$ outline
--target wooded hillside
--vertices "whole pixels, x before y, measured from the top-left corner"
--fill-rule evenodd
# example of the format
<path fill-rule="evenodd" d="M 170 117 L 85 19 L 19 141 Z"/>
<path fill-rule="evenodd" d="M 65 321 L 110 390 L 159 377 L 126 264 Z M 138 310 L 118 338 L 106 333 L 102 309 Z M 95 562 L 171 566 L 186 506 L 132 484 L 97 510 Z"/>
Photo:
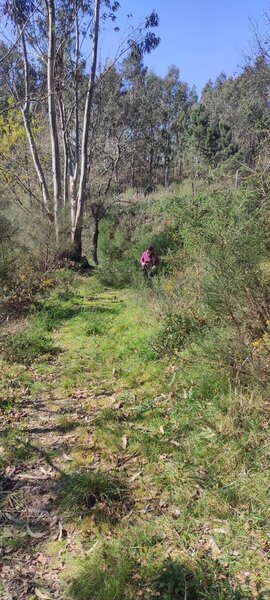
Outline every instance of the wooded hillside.
<path fill-rule="evenodd" d="M 30 0 L 7 0 L 2 3 L 2 22 L 11 43 L 2 33 L 0 48 L 0 311 L 0 393 L 1 427 L 0 450 L 0 509 L 2 565 L 2 600 L 134 600 L 234 600 L 269 599 L 269 411 L 270 331 L 269 62 L 269 38 L 255 33 L 255 54 L 237 75 L 228 77 L 223 73 L 205 84 L 201 96 L 182 79 L 178 66 L 171 65 L 163 78 L 145 67 L 145 55 L 158 46 L 158 15 L 154 12 L 123 37 L 114 61 L 101 66 L 97 62 L 101 28 L 113 24 L 117 34 L 119 3 L 109 0 Z M 154 271 L 144 272 L 138 260 L 151 245 L 157 258 Z"/>

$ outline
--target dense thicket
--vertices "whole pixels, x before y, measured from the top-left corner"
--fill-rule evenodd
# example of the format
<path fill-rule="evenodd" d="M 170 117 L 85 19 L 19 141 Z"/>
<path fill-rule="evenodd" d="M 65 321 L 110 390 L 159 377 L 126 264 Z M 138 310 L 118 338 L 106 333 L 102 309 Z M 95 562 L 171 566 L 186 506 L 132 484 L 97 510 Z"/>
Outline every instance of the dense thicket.
<path fill-rule="evenodd" d="M 40 258 L 45 265 L 54 254 L 70 248 L 80 257 L 82 228 L 85 227 L 84 246 L 88 255 L 92 249 L 94 263 L 98 262 L 98 238 L 100 222 L 118 205 L 121 212 L 126 203 L 132 201 L 132 212 L 140 213 L 140 195 L 148 195 L 157 187 L 189 181 L 195 195 L 202 181 L 235 190 L 240 186 L 257 192 L 258 205 L 268 197 L 269 145 L 269 36 L 257 37 L 257 56 L 236 76 L 227 78 L 224 73 L 206 84 L 199 100 L 194 89 L 181 80 L 178 67 L 171 65 L 164 79 L 144 67 L 143 57 L 159 43 L 152 31 L 159 22 L 154 12 L 135 30 L 125 46 L 119 48 L 118 58 L 124 58 L 97 70 L 95 39 L 98 35 L 98 25 L 109 20 L 117 25 L 118 2 L 44 1 L 38 6 L 33 2 L 10 0 L 2 3 L 3 23 L 7 23 L 15 43 L 8 46 L 3 35 L 0 47 L 0 78 L 1 84 L 0 113 L 1 151 L 0 155 L 1 223 L 5 269 L 17 252 L 16 246 L 25 248 L 30 257 L 36 253 L 37 241 L 41 247 Z M 90 66 L 87 57 L 86 35 L 93 44 L 93 58 Z M 16 229 L 16 242 L 8 231 Z M 88 114 L 86 130 L 84 115 Z M 91 96 L 86 104 L 87 92 Z"/>
<path fill-rule="evenodd" d="M 14 45 L 9 46 L 2 41 L 0 51 L 1 107 L 0 123 L 1 139 L 0 169 L 2 190 L 11 204 L 17 227 L 25 245 L 31 249 L 33 237 L 42 238 L 42 260 L 70 249 L 76 259 L 81 257 L 83 225 L 87 227 L 84 246 L 88 254 L 91 249 L 94 262 L 98 263 L 98 245 L 99 223 L 112 207 L 127 201 L 126 193 L 149 194 L 159 185 L 167 187 L 173 183 L 180 183 L 189 177 L 194 185 L 205 176 L 236 188 L 242 180 L 250 180 L 263 193 L 267 193 L 267 176 L 269 144 L 269 108 L 268 104 L 269 70 L 266 41 L 261 43 L 258 57 L 237 76 L 227 78 L 223 73 L 214 81 L 206 84 L 199 100 L 195 90 L 182 81 L 178 67 L 170 66 L 164 79 L 144 67 L 143 56 L 158 44 L 152 29 L 158 24 L 158 17 L 154 13 L 135 30 L 125 46 L 118 49 L 124 59 L 97 71 L 98 26 L 101 20 L 117 20 L 118 2 L 82 2 L 44 1 L 37 12 L 35 3 L 13 1 L 3 3 L 3 12 L 14 34 Z M 88 65 L 86 35 L 92 40 L 92 63 Z M 90 248 L 87 242 L 89 231 L 92 239 Z"/>

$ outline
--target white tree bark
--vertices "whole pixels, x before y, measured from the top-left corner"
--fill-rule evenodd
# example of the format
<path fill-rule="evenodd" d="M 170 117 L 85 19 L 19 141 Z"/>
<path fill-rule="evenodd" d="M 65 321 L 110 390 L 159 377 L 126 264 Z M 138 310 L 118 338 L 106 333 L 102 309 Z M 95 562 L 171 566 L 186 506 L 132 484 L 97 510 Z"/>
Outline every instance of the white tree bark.
<path fill-rule="evenodd" d="M 50 221 L 53 222 L 54 218 L 50 208 L 50 197 L 45 177 L 40 161 L 31 126 L 31 122 L 29 116 L 30 99 L 29 98 L 29 65 L 26 44 L 23 30 L 21 34 L 23 52 L 24 72 L 24 82 L 25 94 L 24 103 L 21 109 L 22 116 L 25 129 L 34 165 L 40 185 L 42 193 L 44 209 Z"/>
<path fill-rule="evenodd" d="M 48 101 L 48 105 L 49 125 L 51 142 L 52 160 L 52 170 L 54 198 L 54 215 L 56 240 L 57 246 L 59 243 L 59 210 L 61 203 L 61 181 L 60 158 L 58 136 L 57 128 L 56 107 L 54 76 L 55 58 L 55 7 L 54 0 L 45 0 L 46 2 L 48 22 L 48 43 L 47 66 L 47 79 Z"/>
<path fill-rule="evenodd" d="M 80 40 L 78 14 L 78 2 L 76 0 L 75 5 L 75 11 L 74 15 L 75 19 L 75 45 L 74 68 L 74 76 L 75 88 L 74 92 L 75 114 L 75 139 L 74 158 L 70 160 L 69 170 L 70 172 L 70 200 L 71 222 L 72 240 L 76 225 L 77 201 L 77 189 L 79 166 L 79 145 L 80 141 L 79 124 L 79 56 Z"/>
<path fill-rule="evenodd" d="M 92 53 L 90 73 L 89 76 L 85 104 L 81 149 L 81 161 L 79 186 L 77 198 L 77 202 L 75 223 L 72 229 L 72 241 L 74 245 L 74 251 L 75 255 L 80 256 L 81 252 L 81 242 L 83 218 L 87 177 L 87 155 L 89 131 L 91 113 L 93 101 L 94 84 L 96 72 L 99 26 L 100 4 L 100 0 L 95 0 L 93 27 Z"/>

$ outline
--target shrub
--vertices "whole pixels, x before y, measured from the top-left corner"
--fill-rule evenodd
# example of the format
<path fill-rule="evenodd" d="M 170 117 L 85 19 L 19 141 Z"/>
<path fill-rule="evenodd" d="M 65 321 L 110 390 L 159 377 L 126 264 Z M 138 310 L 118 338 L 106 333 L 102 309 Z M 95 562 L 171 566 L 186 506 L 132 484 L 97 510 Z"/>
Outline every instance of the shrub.
<path fill-rule="evenodd" d="M 199 332 L 202 326 L 206 323 L 198 317 L 191 316 L 187 313 L 169 312 L 166 315 L 160 331 L 153 341 L 153 346 L 159 356 L 167 354 L 172 354 L 176 351 L 182 349 L 185 343 L 190 336 Z"/>
<path fill-rule="evenodd" d="M 0 217 L 0 287 L 4 286 L 3 287 L 7 289 L 12 285 L 14 278 L 14 271 L 16 259 L 16 254 L 14 250 L 14 243 L 16 234 L 16 230 L 14 226 L 11 222 L 7 215 L 4 214 L 4 207 L 7 203 L 5 200 L 4 203 L 0 194 L 0 208 L 1 212 Z"/>
<path fill-rule="evenodd" d="M 112 259 L 108 258 L 104 260 L 101 267 L 99 267 L 98 272 L 99 279 L 101 283 L 108 286 L 112 286 L 120 288 L 131 284 L 135 281 L 140 277 L 140 272 L 135 260 L 131 257 L 122 256 L 122 257 Z"/>
<path fill-rule="evenodd" d="M 44 355 L 55 353 L 56 349 L 52 339 L 49 335 L 43 333 L 38 329 L 26 329 L 21 331 L 12 336 L 8 336 L 3 343 L 3 357 L 9 362 L 20 362 L 26 364 L 30 363 L 32 360 Z"/>

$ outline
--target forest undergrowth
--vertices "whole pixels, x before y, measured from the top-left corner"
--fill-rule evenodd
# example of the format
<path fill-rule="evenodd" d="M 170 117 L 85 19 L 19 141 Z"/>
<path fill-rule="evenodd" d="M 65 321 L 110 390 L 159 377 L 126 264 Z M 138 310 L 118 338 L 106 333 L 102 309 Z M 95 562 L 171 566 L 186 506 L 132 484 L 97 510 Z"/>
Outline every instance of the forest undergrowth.
<path fill-rule="evenodd" d="M 145 65 L 146 56 L 159 45 L 159 15 L 154 11 L 136 24 L 131 13 L 123 20 L 119 1 L 21 2 L 13 0 L 2 2 L 3 31 L 0 46 L 0 135 L 0 525 L 1 573 L 0 598 L 7 600 L 270 600 L 269 461 L 270 321 L 269 35 L 270 11 L 264 11 L 262 25 L 250 22 L 254 40 L 241 67 L 231 77 L 222 72 L 214 81 L 208 80 L 199 93 L 181 78 L 178 66 L 171 64 L 163 78 Z M 146 280 L 140 271 L 139 257 L 151 245 L 159 258 L 153 279 Z M 104 33 L 115 32 L 120 43 L 114 60 L 102 64 Z"/>
<path fill-rule="evenodd" d="M 195 343 L 201 331 L 205 331 L 205 315 L 180 317 L 176 328 L 170 316 L 165 321 L 167 334 L 164 338 L 164 322 L 159 317 L 157 283 L 149 287 L 143 285 L 138 276 L 137 290 L 107 287 L 95 277 L 68 276 L 45 296 L 36 298 L 28 319 L 7 326 L 1 337 L 2 353 L 1 378 L 1 502 L 2 598 L 34 599 L 121 600 L 161 598 L 167 600 L 269 598 L 269 474 L 267 470 L 269 404 L 262 389 L 240 384 L 240 371 L 231 377 L 230 370 Z M 184 338 L 186 342 L 183 351 L 179 349 Z"/>

